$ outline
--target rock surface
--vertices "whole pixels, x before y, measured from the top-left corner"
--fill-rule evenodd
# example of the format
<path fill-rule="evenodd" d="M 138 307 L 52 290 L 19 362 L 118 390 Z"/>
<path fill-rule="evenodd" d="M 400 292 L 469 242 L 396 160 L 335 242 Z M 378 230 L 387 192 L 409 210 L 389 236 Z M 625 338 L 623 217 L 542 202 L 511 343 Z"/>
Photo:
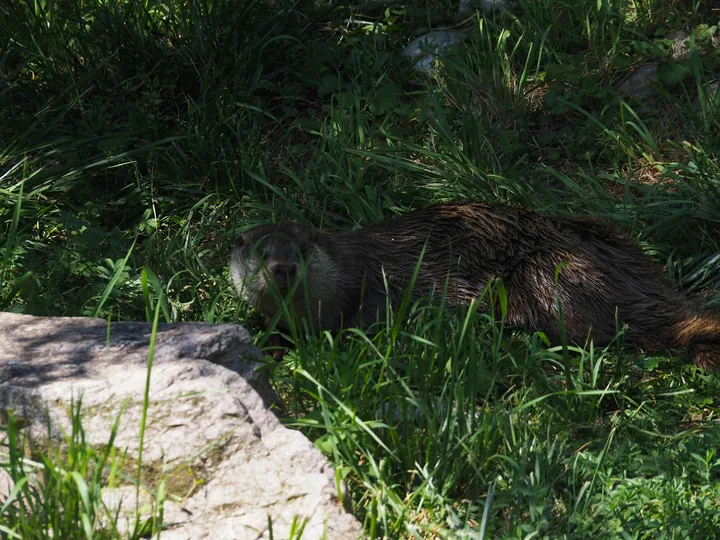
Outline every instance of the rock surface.
<path fill-rule="evenodd" d="M 681 30 L 670 33 L 667 37 L 674 42 L 671 49 L 673 59 L 678 60 L 684 59 L 690 57 L 690 39 L 687 33 Z"/>
<path fill-rule="evenodd" d="M 641 65 L 632 73 L 619 84 L 618 89 L 629 96 L 633 96 L 641 100 L 644 100 L 652 96 L 656 93 L 656 86 L 658 82 L 658 62 L 649 62 Z"/>
<path fill-rule="evenodd" d="M 508 9 L 508 0 L 480 0 L 480 6 L 484 12 L 489 13 L 496 11 L 503 11 Z M 458 8 L 458 13 L 462 15 L 470 14 L 471 10 L 471 0 L 460 0 Z"/>
<path fill-rule="evenodd" d="M 703 88 L 704 92 L 695 99 L 693 105 L 695 110 L 702 113 L 707 116 L 714 116 L 720 109 L 720 81 L 713 81 Z"/>
<path fill-rule="evenodd" d="M 166 499 L 164 518 L 166 529 L 160 537 L 168 539 L 269 538 L 268 515 L 272 518 L 274 538 L 287 538 L 294 516 L 308 519 L 302 538 L 356 539 L 361 536 L 361 524 L 342 507 L 336 489 L 334 470 L 321 453 L 299 432 L 285 428 L 266 405 L 277 399 L 254 358 L 260 355 L 245 329 L 235 325 L 187 323 L 159 325 L 150 385 L 148 414 L 143 449 L 143 482 L 155 489 L 163 472 L 167 492 L 179 496 L 180 504 Z M 72 398 L 82 394 L 83 427 L 90 445 L 103 445 L 109 441 L 111 427 L 126 401 L 114 447 L 137 457 L 151 324 L 116 322 L 109 326 L 105 320 L 86 318 L 47 318 L 0 313 L 0 411 L 13 406 L 33 438 L 45 433 L 44 410 L 48 406 L 53 426 L 70 431 L 69 407 Z M 121 508 L 121 515 L 133 521 L 135 504 L 133 486 L 127 485 L 103 491 L 103 500 Z"/>
<path fill-rule="evenodd" d="M 442 56 L 442 50 L 448 46 L 460 43 L 465 39 L 465 33 L 461 31 L 454 31 L 440 30 L 426 33 L 416 38 L 412 41 L 403 49 L 402 54 L 411 59 L 415 69 L 427 75 L 435 76 L 437 64 L 436 58 Z"/>

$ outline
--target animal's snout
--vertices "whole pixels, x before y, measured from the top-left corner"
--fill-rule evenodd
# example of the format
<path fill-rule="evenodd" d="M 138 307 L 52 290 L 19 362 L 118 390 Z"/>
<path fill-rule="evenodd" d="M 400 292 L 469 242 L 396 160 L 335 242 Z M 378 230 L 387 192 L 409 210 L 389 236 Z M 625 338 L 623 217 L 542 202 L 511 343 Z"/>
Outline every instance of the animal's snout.
<path fill-rule="evenodd" d="M 294 263 L 285 263 L 277 262 L 268 264 L 268 269 L 270 272 L 274 281 L 279 288 L 287 288 L 294 282 L 298 274 L 298 265 Z"/>

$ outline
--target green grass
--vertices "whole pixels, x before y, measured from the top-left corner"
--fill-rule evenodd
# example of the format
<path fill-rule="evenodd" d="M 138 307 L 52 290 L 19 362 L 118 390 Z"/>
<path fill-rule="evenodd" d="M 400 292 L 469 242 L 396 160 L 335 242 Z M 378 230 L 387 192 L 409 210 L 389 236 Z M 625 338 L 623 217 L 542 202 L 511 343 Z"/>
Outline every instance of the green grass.
<path fill-rule="evenodd" d="M 159 304 L 163 321 L 239 322 L 264 338 L 255 316 L 236 300 L 226 268 L 235 231 L 246 223 L 292 218 L 323 227 L 346 229 L 421 206 L 458 197 L 523 205 L 541 210 L 603 216 L 625 227 L 678 285 L 704 305 L 720 311 L 720 101 L 709 92 L 720 71 L 714 9 L 710 1 L 520 0 L 512 15 L 475 16 L 464 23 L 472 39 L 449 52 L 439 76 L 428 78 L 409 70 L 399 52 L 409 40 L 429 30 L 457 23 L 455 2 L 370 2 L 183 0 L 93 0 L 54 2 L 20 0 L 0 6 L 0 227 L 0 309 L 39 315 L 93 315 L 124 320 L 152 320 Z M 510 334 L 477 307 L 452 312 L 437 306 L 416 305 L 374 332 L 296 339 L 296 346 L 271 375 L 292 414 L 287 423 L 303 430 L 324 451 L 351 488 L 352 506 L 370 534 L 390 537 L 505 538 L 710 538 L 720 529 L 720 435 L 717 418 L 720 380 L 669 355 L 648 357 L 617 342 L 606 349 L 548 347 L 538 335 Z M 620 94 L 615 85 L 638 64 L 658 60 L 663 91 L 644 103 Z M 0 525 L 44 537 L 50 526 L 0 509 Z M 667 35 L 682 28 L 694 37 L 689 58 L 671 62 Z M 103 485 L 104 478 L 61 461 L 58 467 L 77 471 L 91 487 Z M 55 491 L 59 501 L 78 500 L 71 481 Z M 72 538 L 85 535 L 79 512 L 75 519 L 65 530 Z"/>

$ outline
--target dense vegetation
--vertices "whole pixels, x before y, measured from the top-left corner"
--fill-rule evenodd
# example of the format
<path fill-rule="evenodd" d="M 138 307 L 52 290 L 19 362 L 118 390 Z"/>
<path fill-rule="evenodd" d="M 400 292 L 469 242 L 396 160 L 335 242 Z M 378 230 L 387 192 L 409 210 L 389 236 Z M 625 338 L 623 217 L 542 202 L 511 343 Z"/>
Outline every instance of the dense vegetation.
<path fill-rule="evenodd" d="M 126 320 L 151 320 L 160 301 L 163 321 L 238 322 L 251 328 L 263 347 L 267 336 L 232 291 L 226 266 L 233 237 L 244 224 L 290 217 L 327 228 L 347 229 L 435 202 L 463 197 L 575 214 L 604 216 L 625 227 L 681 288 L 706 306 L 720 311 L 720 99 L 714 82 L 720 65 L 715 9 L 711 0 L 520 0 L 510 13 L 456 15 L 456 2 L 165 0 L 12 1 L 0 8 L 0 309 L 39 315 L 84 315 Z M 674 355 L 648 356 L 623 345 L 622 334 L 609 348 L 547 346 L 540 335 L 512 334 L 477 307 L 456 313 L 428 305 L 403 305 L 394 320 L 370 335 L 349 331 L 347 338 L 294 336 L 297 347 L 269 370 L 292 419 L 327 455 L 351 487 L 353 509 L 370 533 L 388 537 L 711 538 L 720 531 L 719 377 L 699 371 Z M 470 39 L 447 52 L 443 68 L 430 78 L 410 68 L 401 48 L 426 30 L 461 25 Z M 657 60 L 661 89 L 644 101 L 619 92 L 618 83 L 638 65 Z M 0 533 L 42 538 L 48 524 L 0 504 Z M 58 475 L 55 485 L 70 518 L 84 513 L 74 482 Z M 91 486 L 102 480 L 72 451 L 59 466 L 82 472 Z M 56 538 L 85 534 L 80 517 L 54 525 Z M 686 54 L 678 53 L 676 31 L 690 35 Z"/>

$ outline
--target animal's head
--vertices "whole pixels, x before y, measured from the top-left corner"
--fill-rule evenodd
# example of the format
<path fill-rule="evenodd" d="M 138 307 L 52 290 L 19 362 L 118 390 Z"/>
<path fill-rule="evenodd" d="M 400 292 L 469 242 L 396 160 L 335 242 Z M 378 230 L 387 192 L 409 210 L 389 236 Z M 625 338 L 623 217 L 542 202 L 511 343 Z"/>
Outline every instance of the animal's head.
<path fill-rule="evenodd" d="M 232 252 L 231 273 L 234 284 L 242 297 L 256 307 L 272 299 L 274 294 L 285 295 L 304 273 L 317 247 L 317 235 L 312 229 L 288 222 L 275 225 L 263 225 L 252 228 L 240 235 Z"/>

